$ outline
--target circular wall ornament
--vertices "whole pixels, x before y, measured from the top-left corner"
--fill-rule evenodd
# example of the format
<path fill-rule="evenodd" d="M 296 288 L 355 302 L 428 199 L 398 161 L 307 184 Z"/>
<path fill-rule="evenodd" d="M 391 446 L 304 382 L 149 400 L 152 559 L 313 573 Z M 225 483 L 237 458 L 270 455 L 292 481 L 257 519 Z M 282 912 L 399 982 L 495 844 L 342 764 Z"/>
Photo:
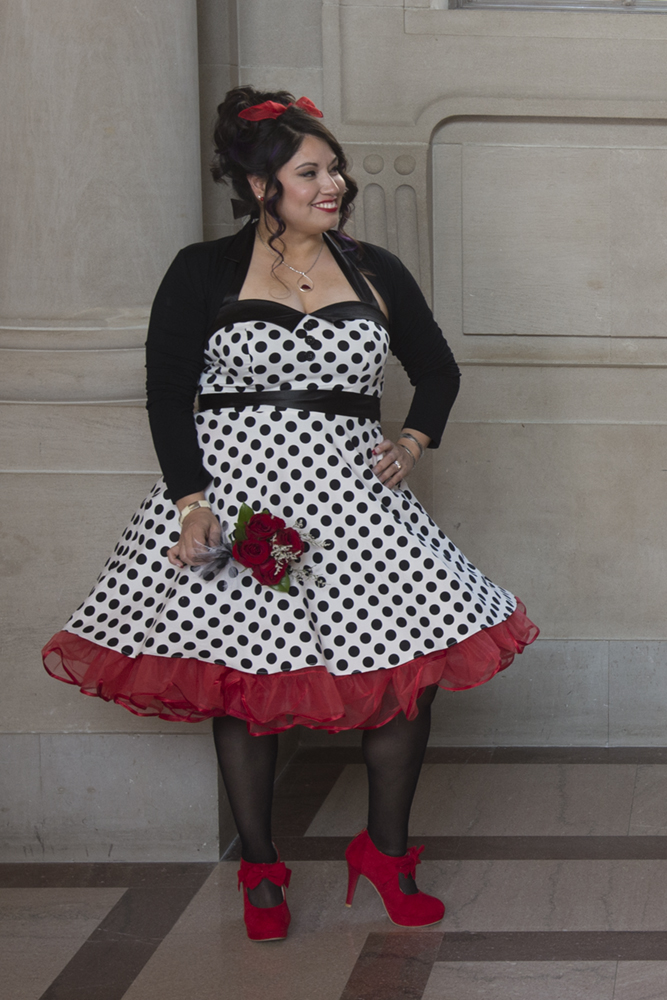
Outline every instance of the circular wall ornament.
<path fill-rule="evenodd" d="M 363 165 L 366 172 L 370 174 L 376 174 L 382 171 L 384 167 L 384 159 L 378 154 L 370 154 L 364 158 Z"/>
<path fill-rule="evenodd" d="M 416 162 L 413 156 L 409 154 L 401 154 L 394 160 L 394 168 L 396 172 L 402 175 L 407 175 L 413 172 L 416 166 Z"/>

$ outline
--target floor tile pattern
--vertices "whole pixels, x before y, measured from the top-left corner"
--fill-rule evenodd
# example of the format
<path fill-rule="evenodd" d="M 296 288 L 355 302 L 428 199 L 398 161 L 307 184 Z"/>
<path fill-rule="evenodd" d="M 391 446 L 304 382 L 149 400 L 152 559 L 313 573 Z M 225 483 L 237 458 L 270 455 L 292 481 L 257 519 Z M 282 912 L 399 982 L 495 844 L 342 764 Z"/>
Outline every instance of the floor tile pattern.
<path fill-rule="evenodd" d="M 41 995 L 84 945 L 86 941 L 123 894 L 123 889 L 103 888 L 93 889 L 76 887 L 22 888 L 0 888 L 0 997 L 7 1000 L 30 1000 Z"/>
<path fill-rule="evenodd" d="M 294 920 L 288 941 L 257 946 L 245 937 L 236 885 L 238 845 L 232 843 L 221 864 L 0 864 L 0 963 L 13 971 L 1 983 L 11 1000 L 213 1000 L 252 1000 L 268 994 L 274 1000 L 559 1000 L 666 1000 L 667 982 L 667 748 L 430 748 L 413 813 L 412 835 L 426 845 L 418 875 L 421 887 L 445 897 L 448 912 L 439 926 L 412 932 L 389 925 L 374 889 L 362 878 L 352 909 L 344 908 L 346 844 L 365 823 L 365 779 L 359 748 L 304 747 L 282 774 L 276 790 L 275 835 L 283 857 L 294 871 L 289 893 Z"/>

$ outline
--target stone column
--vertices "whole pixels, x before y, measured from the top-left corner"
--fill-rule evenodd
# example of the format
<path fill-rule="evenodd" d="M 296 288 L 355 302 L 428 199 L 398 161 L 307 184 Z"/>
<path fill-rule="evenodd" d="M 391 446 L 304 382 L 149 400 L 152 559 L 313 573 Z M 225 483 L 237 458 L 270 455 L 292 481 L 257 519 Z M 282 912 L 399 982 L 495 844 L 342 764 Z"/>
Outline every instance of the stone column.
<path fill-rule="evenodd" d="M 4 861 L 28 858 L 62 860 L 209 858 L 217 854 L 216 768 L 205 729 L 140 719 L 47 678 L 41 667 L 39 649 L 85 595 L 124 525 L 158 473 L 145 418 L 143 345 L 150 303 L 166 266 L 181 246 L 201 239 L 201 217 L 196 2 L 190 0 L 23 0 L 4 6 L 0 18 L 0 476 L 3 510 L 12 512 L 2 546 L 3 628 L 0 750 L 6 763 L 2 779 Z"/>

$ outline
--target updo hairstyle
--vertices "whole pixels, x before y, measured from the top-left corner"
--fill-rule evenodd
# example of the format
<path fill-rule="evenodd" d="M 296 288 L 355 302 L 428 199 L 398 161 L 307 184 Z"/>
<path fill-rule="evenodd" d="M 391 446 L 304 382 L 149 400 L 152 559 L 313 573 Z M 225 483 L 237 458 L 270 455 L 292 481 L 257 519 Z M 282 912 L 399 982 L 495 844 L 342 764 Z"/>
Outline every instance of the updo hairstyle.
<path fill-rule="evenodd" d="M 284 190 L 276 175 L 278 170 L 296 154 L 305 136 L 311 135 L 327 143 L 337 158 L 339 171 L 347 188 L 343 196 L 338 231 L 342 230 L 351 213 L 351 205 L 358 191 L 357 185 L 347 173 L 347 162 L 343 149 L 321 120 L 294 105 L 295 97 L 286 91 L 260 92 L 251 87 L 238 87 L 229 91 L 217 110 L 218 114 L 214 132 L 214 158 L 210 169 L 215 182 L 230 182 L 238 198 L 251 217 L 257 218 L 260 213 L 247 176 L 256 175 L 266 180 L 266 189 L 271 192 L 263 204 L 265 210 L 277 223 L 277 230 L 272 236 L 270 242 L 280 238 L 286 227 L 279 214 L 277 206 Z M 286 111 L 276 119 L 266 119 L 254 122 L 239 117 L 239 111 L 271 100 L 287 107 Z"/>

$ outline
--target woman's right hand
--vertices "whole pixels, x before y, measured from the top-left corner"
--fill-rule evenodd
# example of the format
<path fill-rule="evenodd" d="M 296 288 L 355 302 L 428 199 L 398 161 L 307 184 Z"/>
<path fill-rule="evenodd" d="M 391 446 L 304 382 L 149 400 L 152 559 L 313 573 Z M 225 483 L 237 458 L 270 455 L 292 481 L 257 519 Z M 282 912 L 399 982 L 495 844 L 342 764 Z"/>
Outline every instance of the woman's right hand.
<path fill-rule="evenodd" d="M 221 541 L 221 526 L 216 516 L 208 508 L 201 508 L 193 511 L 185 517 L 181 529 L 179 541 L 167 551 L 167 557 L 170 563 L 178 568 L 182 568 L 187 565 L 191 566 L 200 565 L 206 562 L 208 558 L 205 547 L 216 547 Z"/>

